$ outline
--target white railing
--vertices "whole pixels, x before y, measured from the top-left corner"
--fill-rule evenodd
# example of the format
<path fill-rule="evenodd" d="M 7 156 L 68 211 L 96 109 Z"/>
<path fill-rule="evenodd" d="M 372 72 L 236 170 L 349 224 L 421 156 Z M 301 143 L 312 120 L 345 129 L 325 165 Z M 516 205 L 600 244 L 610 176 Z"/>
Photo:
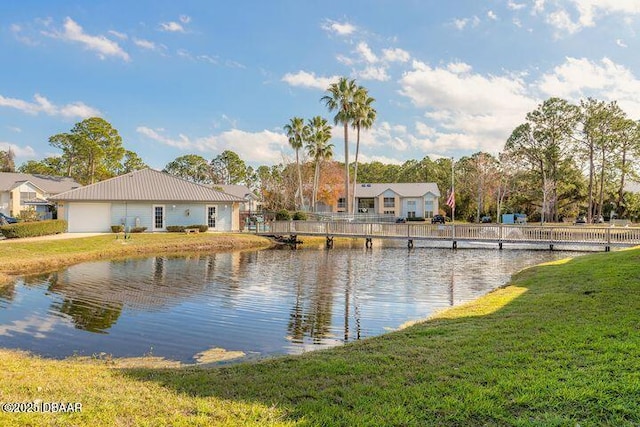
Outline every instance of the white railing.
<path fill-rule="evenodd" d="M 632 227 L 535 226 L 531 225 L 463 225 L 415 223 L 354 223 L 343 221 L 334 222 L 312 221 L 274 221 L 276 222 L 260 223 L 255 232 L 262 234 L 314 235 L 360 237 L 365 238 L 395 238 L 433 240 L 480 241 L 514 243 L 577 244 L 616 246 L 640 245 L 640 228 Z"/>

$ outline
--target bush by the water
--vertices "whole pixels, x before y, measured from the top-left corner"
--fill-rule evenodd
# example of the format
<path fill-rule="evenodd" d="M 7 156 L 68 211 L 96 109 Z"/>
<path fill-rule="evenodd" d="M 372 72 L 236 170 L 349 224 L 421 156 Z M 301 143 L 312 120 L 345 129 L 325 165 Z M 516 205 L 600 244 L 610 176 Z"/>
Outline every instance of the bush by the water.
<path fill-rule="evenodd" d="M 63 220 L 48 220 L 46 221 L 42 221 L 26 222 L 0 226 L 0 233 L 8 239 L 17 238 L 33 237 L 57 234 L 65 232 L 67 229 L 67 222 Z"/>
<path fill-rule="evenodd" d="M 278 221 L 287 221 L 291 220 L 291 215 L 288 210 L 282 209 L 277 212 L 275 218 Z"/>
<path fill-rule="evenodd" d="M 208 225 L 199 224 L 195 224 L 193 225 L 189 225 L 184 228 L 187 229 L 198 229 L 200 233 L 201 232 L 203 233 L 208 231 Z"/>
<path fill-rule="evenodd" d="M 293 214 L 292 219 L 298 221 L 306 221 L 307 219 L 307 215 L 305 212 L 297 211 Z"/>

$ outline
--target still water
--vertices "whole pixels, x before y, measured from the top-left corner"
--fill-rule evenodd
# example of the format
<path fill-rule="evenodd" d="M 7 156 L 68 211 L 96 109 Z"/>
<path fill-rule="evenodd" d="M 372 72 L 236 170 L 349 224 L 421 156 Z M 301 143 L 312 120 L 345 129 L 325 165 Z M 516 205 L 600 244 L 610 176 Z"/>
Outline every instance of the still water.
<path fill-rule="evenodd" d="M 474 299 L 505 283 L 511 274 L 527 266 L 577 254 L 568 252 L 517 250 L 459 250 L 428 248 L 381 247 L 372 249 L 293 250 L 272 250 L 179 257 L 161 257 L 85 263 L 43 275 L 27 276 L 0 290 L 0 347 L 25 349 L 47 357 L 60 358 L 75 354 L 88 356 L 104 353 L 118 357 L 133 357 L 151 354 L 192 364 L 197 353 L 213 348 L 244 352 L 250 358 L 281 354 L 295 354 L 381 334 L 396 329 L 407 321 L 426 317 L 438 310 Z"/>

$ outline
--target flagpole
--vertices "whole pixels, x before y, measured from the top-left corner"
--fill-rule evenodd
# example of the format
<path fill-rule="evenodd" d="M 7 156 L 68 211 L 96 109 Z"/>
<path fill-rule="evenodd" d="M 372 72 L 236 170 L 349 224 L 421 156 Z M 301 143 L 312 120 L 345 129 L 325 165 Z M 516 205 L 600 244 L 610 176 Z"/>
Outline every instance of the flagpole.
<path fill-rule="evenodd" d="M 452 238 L 454 242 L 454 246 L 455 244 L 455 228 L 454 224 L 455 220 L 455 190 L 454 169 L 454 159 L 455 158 L 451 157 L 452 165 L 452 183 L 451 190 L 453 197 L 453 203 L 451 207 L 452 219 L 451 217 L 452 225 Z"/>

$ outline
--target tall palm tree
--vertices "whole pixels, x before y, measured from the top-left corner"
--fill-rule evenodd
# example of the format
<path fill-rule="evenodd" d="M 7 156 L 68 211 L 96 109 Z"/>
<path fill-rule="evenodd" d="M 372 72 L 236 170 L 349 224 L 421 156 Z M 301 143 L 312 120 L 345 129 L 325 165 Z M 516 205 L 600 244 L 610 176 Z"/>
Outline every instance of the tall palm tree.
<path fill-rule="evenodd" d="M 377 111 L 372 106 L 375 99 L 369 96 L 367 89 L 361 86 L 359 86 L 354 96 L 354 103 L 352 111 L 352 125 L 355 130 L 356 128 L 356 144 L 355 161 L 353 183 L 353 213 L 355 213 L 357 209 L 356 202 L 356 188 L 358 168 L 358 162 L 360 138 L 360 133 L 361 129 L 367 129 L 371 128 L 376 118 Z"/>
<path fill-rule="evenodd" d="M 342 123 L 344 130 L 344 143 L 345 165 L 345 202 L 346 212 L 350 212 L 351 197 L 350 192 L 349 156 L 348 133 L 348 127 L 352 120 L 352 110 L 354 98 L 357 88 L 355 80 L 341 77 L 337 83 L 331 84 L 327 90 L 328 94 L 321 98 L 321 102 L 323 102 L 330 112 L 336 111 L 334 118 L 334 124 Z"/>
<path fill-rule="evenodd" d="M 285 131 L 290 145 L 295 151 L 296 155 L 296 161 L 298 176 L 298 189 L 300 208 L 304 208 L 304 202 L 302 186 L 302 178 L 299 160 L 299 150 L 303 147 L 308 135 L 308 129 L 304 124 L 303 118 L 297 117 L 291 118 L 289 123 L 284 126 Z"/>
<path fill-rule="evenodd" d="M 326 119 L 317 116 L 308 120 L 307 126 L 309 130 L 309 134 L 306 147 L 308 155 L 313 158 L 315 166 L 312 199 L 312 207 L 315 211 L 317 196 L 320 178 L 320 167 L 323 160 L 330 159 L 333 155 L 333 144 L 327 144 L 331 137 L 331 128 Z"/>

